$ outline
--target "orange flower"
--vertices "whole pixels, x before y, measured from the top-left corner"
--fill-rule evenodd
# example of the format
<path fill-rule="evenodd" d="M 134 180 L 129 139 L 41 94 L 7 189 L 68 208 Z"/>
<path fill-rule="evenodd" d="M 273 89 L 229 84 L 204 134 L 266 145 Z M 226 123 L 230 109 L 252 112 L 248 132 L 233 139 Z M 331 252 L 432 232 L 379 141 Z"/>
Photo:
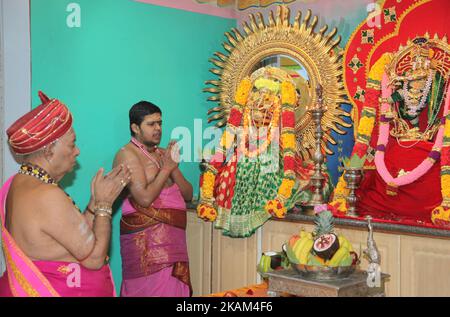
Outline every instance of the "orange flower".
<path fill-rule="evenodd" d="M 290 198 L 292 190 L 295 184 L 295 181 L 293 180 L 284 178 L 280 186 L 278 191 L 278 195 L 282 197 L 287 199 Z"/>
<path fill-rule="evenodd" d="M 275 200 L 270 200 L 266 203 L 265 208 L 266 211 L 273 216 L 279 218 L 284 218 L 286 214 L 287 211 L 283 203 L 282 203 L 277 199 L 273 199 Z"/>
<path fill-rule="evenodd" d="M 373 128 L 374 128 L 375 120 L 375 118 L 373 117 L 367 117 L 365 116 L 361 118 L 359 123 L 358 132 L 360 135 L 371 136 Z"/>
<path fill-rule="evenodd" d="M 197 211 L 198 217 L 206 221 L 210 221 L 212 222 L 216 220 L 217 216 L 217 212 L 214 207 L 204 204 L 199 204 L 197 207 Z"/>
<path fill-rule="evenodd" d="M 450 121 L 447 117 L 445 124 L 444 131 L 444 137 L 449 138 L 450 138 Z"/>
<path fill-rule="evenodd" d="M 281 94 L 282 104 L 295 105 L 297 101 L 297 96 L 296 92 L 295 87 L 291 82 L 287 81 L 286 81 L 282 83 L 281 88 Z"/>
<path fill-rule="evenodd" d="M 329 203 L 329 205 L 338 211 L 338 212 L 346 214 L 345 213 L 348 211 L 347 206 L 346 199 L 344 198 L 338 198 Z"/>
<path fill-rule="evenodd" d="M 203 183 L 201 189 L 202 198 L 211 199 L 213 196 L 213 192 L 215 180 L 215 175 L 210 171 L 208 171 L 203 174 Z"/>
<path fill-rule="evenodd" d="M 249 78 L 244 78 L 239 84 L 238 88 L 236 92 L 235 99 L 236 103 L 242 106 L 245 106 L 252 87 L 252 83 Z"/>
<path fill-rule="evenodd" d="M 283 149 L 288 149 L 295 150 L 296 146 L 296 139 L 295 134 L 291 133 L 282 133 L 281 137 L 281 141 Z"/>
<path fill-rule="evenodd" d="M 450 174 L 445 174 L 441 176 L 441 190 L 443 198 L 449 198 L 450 196 Z"/>
<path fill-rule="evenodd" d="M 347 188 L 347 186 L 346 182 L 343 177 L 342 175 L 339 179 L 339 180 L 334 191 L 334 197 L 338 198 L 343 197 L 348 195 L 349 191 Z"/>

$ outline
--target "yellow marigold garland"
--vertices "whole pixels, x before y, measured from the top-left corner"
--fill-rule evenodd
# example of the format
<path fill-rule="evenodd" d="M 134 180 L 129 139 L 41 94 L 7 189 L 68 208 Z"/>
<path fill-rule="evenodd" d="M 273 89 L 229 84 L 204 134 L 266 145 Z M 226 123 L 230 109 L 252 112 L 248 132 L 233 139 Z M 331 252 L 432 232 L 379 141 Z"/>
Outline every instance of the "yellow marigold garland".
<path fill-rule="evenodd" d="M 281 138 L 281 144 L 283 149 L 287 148 L 294 149 L 295 149 L 296 143 L 296 138 L 295 134 L 291 133 L 282 133 Z"/>
<path fill-rule="evenodd" d="M 244 78 L 239 84 L 237 91 L 236 90 L 235 100 L 238 105 L 245 106 L 246 103 L 252 87 L 252 83 L 250 79 L 248 78 Z"/>
<path fill-rule="evenodd" d="M 210 205 L 204 204 L 199 204 L 197 207 L 197 213 L 198 217 L 206 221 L 215 221 L 217 217 L 217 212 L 215 208 Z"/>
<path fill-rule="evenodd" d="M 360 121 L 358 128 L 358 134 L 364 135 L 370 137 L 372 133 L 375 123 L 375 117 L 369 117 L 363 116 Z"/>
<path fill-rule="evenodd" d="M 285 104 L 293 106 L 296 104 L 297 98 L 295 87 L 292 83 L 288 81 L 284 81 L 281 86 L 281 98 L 282 104 Z"/>
<path fill-rule="evenodd" d="M 446 175 L 441 176 L 441 190 L 443 198 L 448 197 L 450 197 L 450 174 L 446 174 Z"/>
<path fill-rule="evenodd" d="M 450 114 L 447 114 L 445 121 L 444 131 L 443 146 L 441 152 L 441 191 L 443 200 L 440 206 L 434 209 L 431 213 L 431 219 L 434 224 L 438 226 L 450 227 L 450 158 L 448 157 L 450 153 Z"/>
<path fill-rule="evenodd" d="M 226 151 L 230 149 L 234 143 L 235 137 L 234 129 L 239 125 L 242 117 L 242 109 L 245 105 L 252 88 L 252 81 L 248 78 L 244 78 L 239 84 L 235 97 L 236 104 L 232 107 L 227 123 L 227 127 L 223 133 L 219 144 L 220 146 L 217 150 L 217 152 L 225 153 L 222 148 Z M 208 163 L 207 171 L 202 174 L 202 178 L 199 203 L 197 207 L 197 213 L 200 218 L 207 221 L 215 221 L 218 212 L 214 206 L 215 202 L 214 195 L 214 185 L 217 171 Z"/>
<path fill-rule="evenodd" d="M 329 205 L 335 208 L 338 212 L 346 214 L 345 213 L 348 211 L 346 198 L 337 198 L 333 200 Z"/>
<path fill-rule="evenodd" d="M 346 182 L 343 177 L 344 176 L 341 176 L 338 182 L 334 191 L 335 196 L 341 197 L 345 197 L 349 192 L 349 188 L 348 190 Z"/>
<path fill-rule="evenodd" d="M 203 174 L 203 182 L 201 190 L 202 192 L 202 196 L 207 199 L 211 199 L 213 198 L 213 194 L 215 179 L 215 175 L 210 171 L 208 171 Z"/>
<path fill-rule="evenodd" d="M 273 200 L 269 200 L 265 206 L 265 210 L 270 214 L 275 217 L 280 218 L 284 218 L 287 212 L 287 209 L 283 206 L 285 205 L 278 200 L 279 199 L 275 199 Z"/>
<path fill-rule="evenodd" d="M 355 143 L 353 150 L 352 156 L 355 155 L 362 158 L 364 153 L 359 152 L 366 152 L 367 148 L 369 144 L 373 129 L 375 124 L 376 114 L 376 105 L 370 104 L 362 108 L 362 115 L 358 125 L 357 132 Z M 338 206 L 337 208 L 339 212 L 347 213 L 347 205 L 344 199 L 349 195 L 349 191 L 346 186 L 346 183 L 342 175 L 339 179 L 332 196 L 333 198 L 330 205 L 334 207 Z M 370 93 L 374 94 L 376 92 L 373 91 Z"/>
<path fill-rule="evenodd" d="M 450 121 L 447 117 L 444 128 L 444 138 L 446 138 L 450 139 Z"/>
<path fill-rule="evenodd" d="M 284 197 L 282 198 L 288 199 L 291 195 L 293 187 L 294 189 L 295 184 L 295 180 L 284 178 L 280 186 L 278 191 L 278 195 Z"/>

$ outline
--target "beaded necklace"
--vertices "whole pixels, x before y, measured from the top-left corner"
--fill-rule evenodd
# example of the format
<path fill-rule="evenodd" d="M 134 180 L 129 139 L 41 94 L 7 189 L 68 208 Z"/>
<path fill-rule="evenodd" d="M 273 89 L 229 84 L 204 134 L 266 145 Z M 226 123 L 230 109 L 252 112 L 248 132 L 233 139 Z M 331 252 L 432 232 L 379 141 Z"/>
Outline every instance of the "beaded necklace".
<path fill-rule="evenodd" d="M 23 164 L 22 164 L 18 172 L 20 174 L 22 174 L 32 176 L 40 180 L 45 183 L 50 184 L 57 186 L 57 182 L 42 168 L 36 165 L 34 165 L 29 163 L 25 163 Z"/>
<path fill-rule="evenodd" d="M 55 179 L 50 176 L 49 173 L 42 168 L 34 164 L 28 163 L 23 163 L 20 168 L 18 172 L 20 174 L 26 175 L 34 177 L 38 179 L 44 183 L 59 187 L 59 186 Z M 67 193 L 61 188 L 78 211 L 80 211 L 79 207 L 76 205 L 75 201 L 71 198 L 69 194 Z"/>
<path fill-rule="evenodd" d="M 161 168 L 161 164 L 151 155 L 143 144 L 138 141 L 133 137 L 132 139 L 131 137 L 131 142 L 137 147 L 141 150 L 141 152 L 151 160 L 158 168 L 159 169 Z M 158 151 L 159 152 L 157 148 L 156 151 Z"/>
<path fill-rule="evenodd" d="M 402 97 L 403 96 L 406 107 L 406 111 L 409 116 L 417 116 L 419 112 L 420 111 L 425 107 L 425 103 L 427 99 L 431 86 L 435 72 L 431 71 L 428 77 L 424 88 L 422 92 L 422 96 L 417 104 L 413 104 L 409 97 L 408 90 L 408 85 L 407 81 L 403 81 L 403 88 L 401 92 Z"/>
<path fill-rule="evenodd" d="M 145 146 L 134 138 L 133 136 L 131 139 L 131 142 L 140 149 L 142 153 L 152 161 L 158 168 L 159 169 L 161 169 L 161 164 L 150 154 Z M 168 195 L 168 193 L 165 193 L 165 195 L 161 196 L 161 193 L 159 196 L 162 201 L 164 201 L 167 199 Z M 157 213 L 159 213 L 159 210 L 162 208 L 158 208 Z M 159 154 L 159 151 L 156 147 L 156 152 L 157 150 Z M 153 218 L 150 219 L 150 220 L 151 221 Z M 153 202 L 152 205 L 153 207 Z"/>

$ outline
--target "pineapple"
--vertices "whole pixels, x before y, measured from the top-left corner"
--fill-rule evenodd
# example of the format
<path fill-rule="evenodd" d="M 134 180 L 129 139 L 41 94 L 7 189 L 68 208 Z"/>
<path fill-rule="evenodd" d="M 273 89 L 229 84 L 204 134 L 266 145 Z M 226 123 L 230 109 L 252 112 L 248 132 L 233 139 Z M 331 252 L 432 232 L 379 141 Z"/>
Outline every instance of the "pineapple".
<path fill-rule="evenodd" d="M 334 233 L 334 218 L 331 212 L 327 210 L 320 213 L 316 215 L 315 224 L 316 226 L 313 234 L 315 238 L 316 237 L 317 237 L 324 234 L 329 234 Z"/>
<path fill-rule="evenodd" d="M 315 254 L 319 257 L 325 260 L 331 259 L 336 252 L 340 247 L 338 238 L 334 232 L 334 217 L 330 211 L 324 211 L 316 215 L 315 223 L 316 225 L 313 235 L 314 235 L 314 242 L 313 249 Z"/>

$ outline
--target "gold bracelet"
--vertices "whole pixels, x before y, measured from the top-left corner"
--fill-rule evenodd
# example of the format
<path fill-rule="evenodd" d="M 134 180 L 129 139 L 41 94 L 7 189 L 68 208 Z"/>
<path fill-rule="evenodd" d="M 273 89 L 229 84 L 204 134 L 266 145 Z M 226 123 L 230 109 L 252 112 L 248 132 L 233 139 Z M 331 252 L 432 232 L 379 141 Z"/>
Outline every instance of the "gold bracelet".
<path fill-rule="evenodd" d="M 112 208 L 112 204 L 103 202 L 100 202 L 95 204 L 95 208 Z"/>
<path fill-rule="evenodd" d="M 96 214 L 99 210 L 101 212 L 105 212 L 109 214 L 110 215 L 112 215 L 112 208 L 110 207 L 99 207 L 97 206 L 94 210 Z"/>
<path fill-rule="evenodd" d="M 95 217 L 99 216 L 100 217 L 106 217 L 110 219 L 112 218 L 110 214 L 108 213 L 100 212 L 96 212 L 95 215 Z"/>

